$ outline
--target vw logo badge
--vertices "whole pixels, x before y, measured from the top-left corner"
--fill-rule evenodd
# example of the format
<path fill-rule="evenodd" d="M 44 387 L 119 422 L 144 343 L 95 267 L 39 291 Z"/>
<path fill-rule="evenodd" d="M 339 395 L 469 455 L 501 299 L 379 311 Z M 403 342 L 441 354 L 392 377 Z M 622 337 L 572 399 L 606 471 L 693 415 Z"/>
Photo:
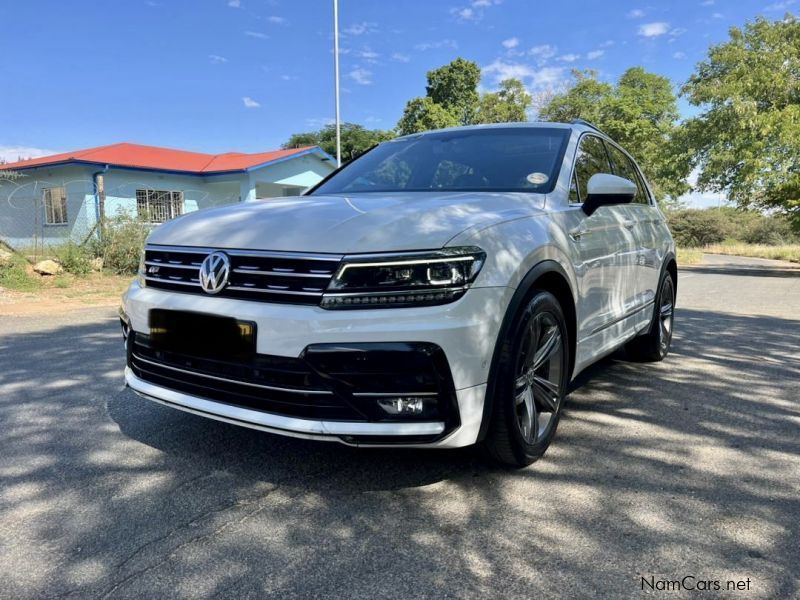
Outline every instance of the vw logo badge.
<path fill-rule="evenodd" d="M 200 267 L 199 276 L 200 284 L 203 290 L 209 294 L 216 294 L 222 291 L 227 284 L 230 273 L 230 261 L 228 256 L 222 252 L 213 252 L 204 259 Z"/>

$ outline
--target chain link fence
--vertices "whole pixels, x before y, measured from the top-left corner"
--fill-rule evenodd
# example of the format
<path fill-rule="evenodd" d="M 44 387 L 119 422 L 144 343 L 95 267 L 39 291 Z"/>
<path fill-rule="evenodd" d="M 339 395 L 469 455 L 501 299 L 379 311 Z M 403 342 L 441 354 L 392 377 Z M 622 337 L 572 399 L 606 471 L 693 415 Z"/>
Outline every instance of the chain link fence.
<path fill-rule="evenodd" d="M 93 184 L 91 180 L 45 181 L 15 174 L 0 173 L 0 242 L 14 250 L 32 259 L 46 256 L 50 248 L 68 243 L 83 244 L 96 232 L 97 215 L 94 198 Z"/>

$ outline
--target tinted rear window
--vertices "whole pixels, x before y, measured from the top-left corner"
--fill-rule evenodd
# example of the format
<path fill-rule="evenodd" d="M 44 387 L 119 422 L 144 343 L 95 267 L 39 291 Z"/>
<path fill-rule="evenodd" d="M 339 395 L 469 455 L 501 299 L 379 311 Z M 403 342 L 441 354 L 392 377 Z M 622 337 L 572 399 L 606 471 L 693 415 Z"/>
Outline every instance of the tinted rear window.
<path fill-rule="evenodd" d="M 569 134 L 569 129 L 544 128 L 498 128 L 434 133 L 400 139 L 384 143 L 349 164 L 314 190 L 312 194 L 325 194 L 406 191 L 502 191 L 548 193 L 553 189 L 560 168 Z"/>

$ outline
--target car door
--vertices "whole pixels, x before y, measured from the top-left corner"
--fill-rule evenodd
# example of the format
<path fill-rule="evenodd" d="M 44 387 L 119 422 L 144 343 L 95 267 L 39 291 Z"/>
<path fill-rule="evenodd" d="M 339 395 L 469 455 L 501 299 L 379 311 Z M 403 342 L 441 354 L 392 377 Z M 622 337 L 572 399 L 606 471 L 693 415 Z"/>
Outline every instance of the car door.
<path fill-rule="evenodd" d="M 612 166 L 603 140 L 598 136 L 587 134 L 581 138 L 576 152 L 570 191 L 570 220 L 568 232 L 577 260 L 580 300 L 579 307 L 579 339 L 587 338 L 600 332 L 621 321 L 629 314 L 632 298 L 631 280 L 635 266 L 637 248 L 633 232 L 629 226 L 629 216 L 624 206 L 602 206 L 589 217 L 579 207 L 587 197 L 588 182 L 592 175 L 600 173 L 612 173 Z M 605 340 L 601 345 L 605 347 L 610 340 Z"/>
<path fill-rule="evenodd" d="M 660 274 L 660 266 L 657 228 L 663 221 L 663 216 L 656 206 L 633 159 L 613 143 L 606 143 L 615 174 L 630 180 L 637 184 L 637 193 L 632 203 L 625 206 L 626 220 L 631 223 L 637 247 L 634 276 L 631 281 L 633 289 L 634 308 L 646 307 L 654 300 Z"/>

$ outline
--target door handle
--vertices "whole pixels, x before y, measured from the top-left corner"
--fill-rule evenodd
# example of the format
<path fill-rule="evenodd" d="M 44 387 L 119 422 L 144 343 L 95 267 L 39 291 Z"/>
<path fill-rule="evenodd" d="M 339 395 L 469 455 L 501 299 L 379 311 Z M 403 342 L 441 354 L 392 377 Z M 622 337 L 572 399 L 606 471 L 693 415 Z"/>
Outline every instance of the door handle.
<path fill-rule="evenodd" d="M 624 220 L 622 223 L 625 228 L 629 229 L 633 229 L 635 225 L 635 221 L 631 220 Z"/>
<path fill-rule="evenodd" d="M 581 228 L 577 228 L 569 231 L 570 237 L 576 242 L 580 242 L 583 236 L 587 235 L 590 231 L 587 229 Z"/>

